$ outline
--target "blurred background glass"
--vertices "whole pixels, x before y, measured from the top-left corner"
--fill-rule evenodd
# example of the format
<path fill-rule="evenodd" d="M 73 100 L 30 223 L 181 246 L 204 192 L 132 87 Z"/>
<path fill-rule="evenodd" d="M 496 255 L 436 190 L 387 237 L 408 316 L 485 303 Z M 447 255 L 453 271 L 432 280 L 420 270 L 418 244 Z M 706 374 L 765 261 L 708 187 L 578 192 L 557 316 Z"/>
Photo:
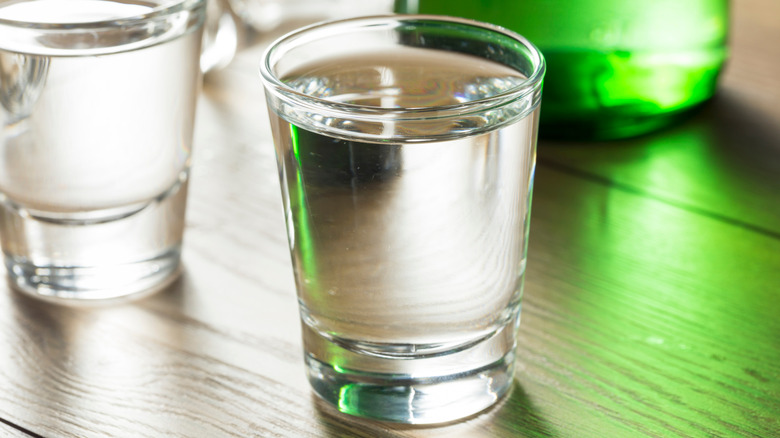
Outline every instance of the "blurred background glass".
<path fill-rule="evenodd" d="M 528 38 L 541 49 L 549 65 L 545 80 L 540 135 L 545 137 L 577 139 L 607 139 L 631 137 L 664 127 L 681 118 L 692 108 L 710 98 L 715 92 L 718 77 L 727 56 L 728 0 L 666 0 L 644 1 L 606 0 L 528 0 L 520 2 L 513 0 L 395 0 L 395 12 L 453 15 L 476 19 L 507 27 Z"/>
<path fill-rule="evenodd" d="M 201 61 L 201 71 L 206 72 L 224 67 L 233 59 L 238 48 L 239 38 L 239 23 L 226 0 L 207 0 L 207 18 L 205 23 Z"/>
<path fill-rule="evenodd" d="M 233 10 L 243 23 L 251 29 L 262 32 L 272 30 L 287 22 L 295 22 L 300 23 L 320 21 L 326 19 L 346 18 L 350 17 L 391 12 L 393 0 L 330 0 L 326 1 L 308 0 L 227 0 Z"/>
<path fill-rule="evenodd" d="M 329 0 L 325 1 L 309 0 L 208 0 L 207 20 L 204 36 L 204 46 L 201 67 L 202 71 L 207 72 L 227 66 L 239 50 L 272 33 L 276 34 L 319 21 L 367 15 L 386 14 L 393 10 L 393 0 Z"/>

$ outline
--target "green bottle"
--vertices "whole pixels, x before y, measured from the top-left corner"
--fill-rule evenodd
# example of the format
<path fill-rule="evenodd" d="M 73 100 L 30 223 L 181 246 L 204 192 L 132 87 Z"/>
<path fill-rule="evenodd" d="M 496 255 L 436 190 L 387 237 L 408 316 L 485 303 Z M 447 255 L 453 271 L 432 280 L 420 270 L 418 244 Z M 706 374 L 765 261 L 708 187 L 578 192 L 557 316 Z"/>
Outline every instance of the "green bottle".
<path fill-rule="evenodd" d="M 461 16 L 500 25 L 520 33 L 540 48 L 546 58 L 547 66 L 541 112 L 540 135 L 550 138 L 593 139 L 617 139 L 644 134 L 668 125 L 679 119 L 690 109 L 710 98 L 715 92 L 718 77 L 727 55 L 728 0 L 407 0 L 396 0 L 395 12 Z"/>

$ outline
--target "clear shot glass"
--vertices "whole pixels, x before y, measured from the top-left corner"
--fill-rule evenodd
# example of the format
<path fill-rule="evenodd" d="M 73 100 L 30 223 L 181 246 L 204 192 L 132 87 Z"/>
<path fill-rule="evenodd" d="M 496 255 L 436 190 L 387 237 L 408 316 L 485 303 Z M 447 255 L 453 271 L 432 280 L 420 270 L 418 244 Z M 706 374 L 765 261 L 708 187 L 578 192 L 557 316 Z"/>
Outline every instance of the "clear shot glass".
<path fill-rule="evenodd" d="M 491 406 L 507 392 L 513 380 L 516 340 L 524 274 L 544 59 L 535 47 L 521 36 L 501 28 L 468 20 L 430 16 L 382 16 L 344 20 L 311 26 L 286 35 L 269 46 L 261 66 L 277 157 L 290 247 L 301 314 L 306 367 L 313 390 L 342 413 L 401 423 L 440 423 L 463 418 Z"/>
<path fill-rule="evenodd" d="M 127 2 L 116 0 L 23 0 L 0 3 L 0 238 L 11 285 L 34 296 L 67 302 L 81 302 L 130 296 L 158 289 L 178 273 L 196 101 L 201 79 L 199 65 L 205 2 L 201 0 Z"/>

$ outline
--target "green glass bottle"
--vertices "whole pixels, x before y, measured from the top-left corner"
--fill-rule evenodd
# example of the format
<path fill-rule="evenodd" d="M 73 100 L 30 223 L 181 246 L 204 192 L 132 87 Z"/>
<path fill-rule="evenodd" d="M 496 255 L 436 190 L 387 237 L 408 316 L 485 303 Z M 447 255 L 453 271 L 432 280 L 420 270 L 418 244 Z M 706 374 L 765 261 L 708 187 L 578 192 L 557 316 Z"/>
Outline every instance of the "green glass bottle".
<path fill-rule="evenodd" d="M 625 138 L 653 131 L 676 121 L 690 109 L 711 97 L 715 91 L 718 77 L 727 56 L 728 0 L 400 0 L 396 0 L 395 12 L 461 16 L 500 25 L 524 35 L 541 49 L 548 63 L 542 103 L 540 135 L 553 138 L 606 139 Z"/>

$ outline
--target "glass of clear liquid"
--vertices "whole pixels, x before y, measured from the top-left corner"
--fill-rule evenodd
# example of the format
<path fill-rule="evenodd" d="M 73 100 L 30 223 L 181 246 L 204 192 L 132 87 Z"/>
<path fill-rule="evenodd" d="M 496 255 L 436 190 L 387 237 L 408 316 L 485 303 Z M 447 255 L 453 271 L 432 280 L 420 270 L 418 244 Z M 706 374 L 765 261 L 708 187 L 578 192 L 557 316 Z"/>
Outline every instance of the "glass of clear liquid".
<path fill-rule="evenodd" d="M 159 289 L 178 273 L 196 101 L 201 79 L 199 65 L 205 5 L 203 0 L 125 2 L 118 0 L 25 0 L 0 3 L 0 238 L 11 285 L 27 293 L 62 302 L 84 302 L 125 297 Z"/>
<path fill-rule="evenodd" d="M 278 162 L 288 236 L 300 307 L 305 358 L 310 383 L 317 394 L 344 413 L 382 420 L 417 424 L 448 422 L 480 412 L 500 399 L 512 384 L 524 271 L 544 61 L 537 49 L 519 34 L 469 20 L 431 16 L 379 16 L 344 20 L 311 26 L 282 37 L 267 49 L 261 68 Z"/>

